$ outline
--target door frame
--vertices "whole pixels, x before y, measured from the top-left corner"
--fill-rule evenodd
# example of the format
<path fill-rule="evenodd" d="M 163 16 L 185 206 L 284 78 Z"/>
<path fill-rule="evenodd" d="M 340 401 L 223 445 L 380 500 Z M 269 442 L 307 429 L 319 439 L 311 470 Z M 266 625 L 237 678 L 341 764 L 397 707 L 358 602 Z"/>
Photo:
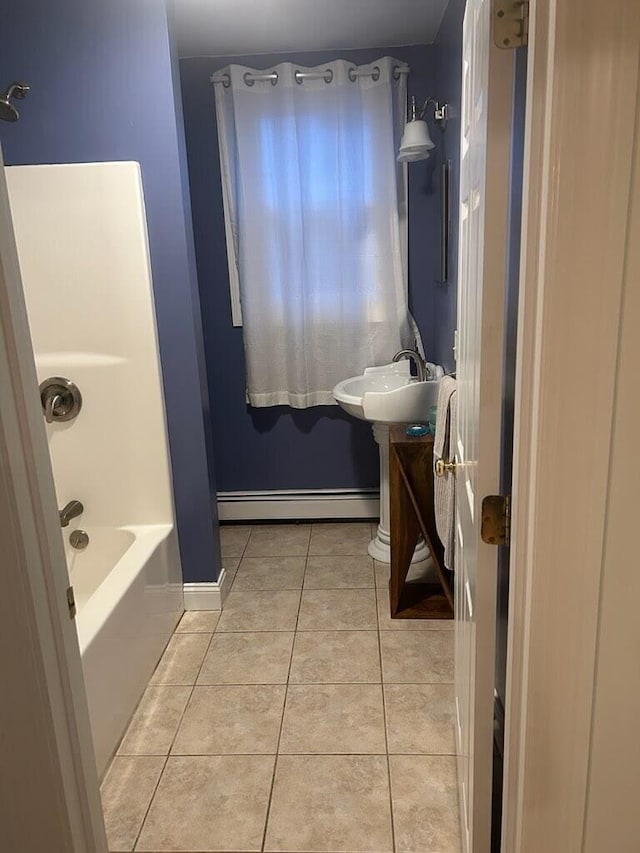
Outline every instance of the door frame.
<path fill-rule="evenodd" d="M 637 85 L 638 67 L 631 62 L 640 28 L 636 3 L 619 4 L 614 15 L 605 0 L 531 0 L 515 435 L 503 837 L 504 853 L 568 853 L 581 849 L 587 787 L 598 614 L 615 369 L 618 340 L 634 118 L 629 85 Z M 54 773 L 35 779 L 29 798 L 62 782 L 62 793 L 50 801 L 66 811 L 67 832 L 73 853 L 107 853 L 77 643 L 64 598 L 64 558 L 55 513 L 55 495 L 42 420 L 33 391 L 36 377 L 16 258 L 6 193 L 0 180 L 0 374 L 4 391 L 0 419 L 0 518 L 13 546 L 17 566 L 15 599 L 25 606 L 16 619 L 15 643 L 25 643 L 44 677 L 32 681 L 40 701 L 23 708 L 35 726 L 45 726 Z M 0 644 L 0 667 L 10 669 L 13 645 Z M 601 217 L 592 216 L 591 199 L 600 198 Z M 600 132 L 579 133 L 583 125 Z"/>
<path fill-rule="evenodd" d="M 588 790 L 592 717 L 615 384 L 633 158 L 640 35 L 640 11 L 637 3 L 619 4 L 615 10 L 604 0 L 531 0 L 530 16 L 515 424 L 502 846 L 503 853 L 577 853 L 582 849 Z"/>
<path fill-rule="evenodd" d="M 0 617 L 5 641 L 0 644 L 0 670 L 3 674 L 3 699 L 0 703 L 1 730 L 7 737 L 0 788 L 9 806 L 3 814 L 3 834 L 20 850 L 46 849 L 54 853 L 106 853 L 107 847 L 78 641 L 67 603 L 68 575 L 57 510 L 55 491 L 42 414 L 38 401 L 36 372 L 0 150 L 0 362 L 0 386 L 3 390 L 0 411 L 0 535 L 3 545 L 3 594 L 0 598 Z"/>

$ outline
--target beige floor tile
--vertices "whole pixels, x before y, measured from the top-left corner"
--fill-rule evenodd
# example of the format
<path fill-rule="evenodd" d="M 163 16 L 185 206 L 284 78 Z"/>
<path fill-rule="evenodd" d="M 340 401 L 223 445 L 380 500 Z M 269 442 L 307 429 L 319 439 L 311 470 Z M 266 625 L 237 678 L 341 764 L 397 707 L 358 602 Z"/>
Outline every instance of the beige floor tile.
<path fill-rule="evenodd" d="M 164 684 L 193 685 L 196 680 L 200 666 L 203 660 L 211 638 L 210 634 L 197 634 L 175 634 L 170 641 L 157 667 L 150 680 L 149 684 Z"/>
<path fill-rule="evenodd" d="M 454 627 L 454 620 L 430 619 L 391 619 L 390 612 L 389 593 L 388 588 L 380 589 L 376 589 L 378 613 L 379 627 L 381 631 L 453 631 Z"/>
<path fill-rule="evenodd" d="M 308 756 L 279 756 L 277 766 L 265 845 L 265 851 L 296 851 L 300 853 L 320 853 L 324 851 L 358 853 L 389 853 L 392 849 L 392 843 L 387 766 L 387 758 L 382 756 Z"/>
<path fill-rule="evenodd" d="M 227 756 L 170 757 L 149 810 L 136 850 L 157 853 L 168 851 L 260 851 L 266 818 L 274 761 L 272 756 Z"/>
<path fill-rule="evenodd" d="M 458 806 L 457 783 L 455 758 L 447 756 L 390 756 L 390 766 L 396 849 L 400 853 L 461 853 Z"/>
<path fill-rule="evenodd" d="M 383 681 L 387 683 L 449 683 L 453 682 L 454 648 L 454 636 L 452 631 L 434 631 L 408 632 L 382 631 L 380 634 Z"/>
<path fill-rule="evenodd" d="M 185 611 L 176 629 L 176 633 L 213 633 L 220 617 L 220 611 Z"/>
<path fill-rule="evenodd" d="M 252 528 L 250 525 L 222 525 L 220 528 L 220 538 L 223 561 L 227 558 L 238 557 L 242 556 L 248 543 Z"/>
<path fill-rule="evenodd" d="M 224 580 L 226 584 L 231 584 L 234 582 L 241 559 L 241 556 L 223 557 L 223 567 L 225 571 L 225 575 L 228 575 L 228 579 Z"/>
<path fill-rule="evenodd" d="M 179 728 L 172 749 L 172 755 L 243 754 L 276 754 L 286 688 L 284 685 L 258 685 L 226 686 L 198 686 L 194 690 Z"/>
<path fill-rule="evenodd" d="M 239 591 L 233 590 L 228 597 L 217 627 L 217 633 L 252 631 L 295 631 L 301 592 L 294 590 L 262 591 Z"/>
<path fill-rule="evenodd" d="M 455 710 L 454 688 L 452 684 L 386 684 L 384 695 L 389 753 L 420 754 L 455 754 L 454 730 Z"/>
<path fill-rule="evenodd" d="M 380 657 L 377 631 L 353 631 L 297 632 L 295 639 L 289 682 L 294 683 L 376 683 L 381 681 Z"/>
<path fill-rule="evenodd" d="M 202 666 L 197 684 L 286 684 L 288 675 L 294 638 L 294 632 L 247 632 L 243 633 L 219 633 L 214 636 Z"/>
<path fill-rule="evenodd" d="M 378 628 L 374 589 L 308 590 L 303 590 L 298 621 L 298 629 L 302 631 L 327 630 L 366 630 Z"/>
<path fill-rule="evenodd" d="M 118 755 L 167 755 L 175 735 L 192 690 L 191 686 L 153 685 L 148 687 L 137 709 L 118 750 Z"/>
<path fill-rule="evenodd" d="M 279 750 L 280 754 L 386 754 L 382 690 L 380 685 L 370 684 L 306 684 L 302 685 L 290 685 L 288 689 Z"/>
<path fill-rule="evenodd" d="M 304 589 L 314 589 L 367 588 L 374 588 L 373 560 L 367 556 L 310 556 L 307 561 L 307 566 L 304 578 Z"/>
<path fill-rule="evenodd" d="M 264 590 L 301 589 L 305 572 L 305 556 L 294 557 L 246 557 L 242 559 L 234 583 L 234 590 Z"/>
<path fill-rule="evenodd" d="M 376 560 L 374 564 L 375 585 L 378 588 L 388 589 L 389 580 L 390 578 L 390 564 L 381 562 Z"/>
<path fill-rule="evenodd" d="M 101 788 L 102 803 L 109 850 L 113 853 L 132 850 L 165 762 L 164 757 L 115 757 Z"/>
<path fill-rule="evenodd" d="M 309 550 L 309 555 L 341 555 L 366 556 L 368 546 L 371 540 L 371 527 L 369 523 L 319 523 L 313 525 Z"/>
<path fill-rule="evenodd" d="M 307 524 L 292 525 L 282 524 L 275 525 L 261 525 L 254 527 L 244 556 L 255 557 L 300 556 L 306 556 L 308 548 L 311 526 Z"/>

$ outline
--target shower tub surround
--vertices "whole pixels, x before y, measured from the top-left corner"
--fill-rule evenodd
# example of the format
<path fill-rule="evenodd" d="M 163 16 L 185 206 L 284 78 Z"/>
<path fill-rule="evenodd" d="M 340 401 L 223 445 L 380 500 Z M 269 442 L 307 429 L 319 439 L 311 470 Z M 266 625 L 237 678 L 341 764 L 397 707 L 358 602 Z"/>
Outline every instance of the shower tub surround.
<path fill-rule="evenodd" d="M 9 167 L 6 173 L 39 383 L 50 377 L 66 377 L 79 387 L 83 402 L 76 419 L 45 424 L 59 507 L 78 499 L 85 509 L 63 529 L 71 583 L 74 587 L 77 610 L 76 619 L 98 771 L 102 774 L 183 610 L 181 567 L 178 553 L 142 186 L 137 162 Z M 82 551 L 70 545 L 71 533 L 87 532 L 89 543 Z"/>

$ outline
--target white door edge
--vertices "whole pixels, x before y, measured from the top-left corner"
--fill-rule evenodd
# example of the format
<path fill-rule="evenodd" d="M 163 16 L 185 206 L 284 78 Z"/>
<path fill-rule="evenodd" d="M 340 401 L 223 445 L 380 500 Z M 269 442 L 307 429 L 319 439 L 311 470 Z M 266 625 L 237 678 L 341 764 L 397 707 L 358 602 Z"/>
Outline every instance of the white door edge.
<path fill-rule="evenodd" d="M 467 0 L 463 24 L 460 167 L 460 222 L 458 252 L 457 373 L 456 477 L 455 499 L 458 545 L 455 558 L 456 616 L 455 625 L 455 687 L 463 735 L 457 763 L 464 853 L 488 853 L 491 844 L 498 549 L 482 541 L 480 531 L 483 497 L 499 492 L 502 431 L 505 299 L 509 209 L 509 168 L 513 122 L 514 55 L 495 46 L 492 36 L 492 0 Z"/>
<path fill-rule="evenodd" d="M 43 677 L 32 684 L 39 699 L 19 709 L 22 721 L 47 732 L 49 762 L 42 761 L 42 778 L 33 780 L 32 798 L 33 822 L 43 819 L 37 812 L 37 793 L 46 797 L 47 785 L 57 779 L 60 789 L 50 791 L 51 808 L 64 812 L 59 818 L 60 836 L 47 838 L 47 850 L 74 853 L 106 853 L 107 849 L 77 635 L 66 604 L 67 570 L 57 514 L 55 491 L 37 391 L 37 381 L 2 162 L 0 152 L 0 384 L 3 389 L 0 417 L 0 458 L 3 464 L 0 480 L 0 525 L 4 542 L 11 542 L 4 582 L 12 588 L 13 600 L 24 602 L 24 620 L 16 613 L 13 644 L 0 644 L 0 670 L 9 673 L 15 644 L 25 643 Z M 17 826 L 18 812 L 3 814 L 3 834 L 19 839 L 29 828 Z M 10 719 L 12 695 L 9 691 L 2 699 Z M 47 777 L 45 767 L 53 769 Z"/>
<path fill-rule="evenodd" d="M 614 386 L 634 129 L 634 95 L 637 91 L 640 20 L 637 4 L 620 5 L 614 16 L 605 0 L 566 0 L 561 4 L 532 1 L 530 13 L 523 209 L 513 487 L 502 844 L 502 853 L 560 853 L 582 849 L 587 789 L 599 599 Z M 595 217 L 591 198 L 600 199 Z"/>

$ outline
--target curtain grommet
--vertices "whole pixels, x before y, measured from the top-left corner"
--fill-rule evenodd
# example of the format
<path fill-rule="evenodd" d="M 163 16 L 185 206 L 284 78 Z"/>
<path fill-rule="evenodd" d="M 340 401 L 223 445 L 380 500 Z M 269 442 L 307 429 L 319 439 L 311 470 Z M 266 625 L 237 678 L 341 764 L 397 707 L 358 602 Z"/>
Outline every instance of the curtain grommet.
<path fill-rule="evenodd" d="M 329 84 L 333 81 L 334 73 L 332 69 L 326 69 L 326 74 L 325 72 L 324 79 L 325 83 Z"/>
<path fill-rule="evenodd" d="M 279 80 L 279 76 L 277 71 L 274 71 L 273 74 L 274 75 L 271 79 L 271 82 L 272 86 L 276 86 Z"/>
<path fill-rule="evenodd" d="M 373 82 L 377 82 L 380 78 L 381 70 L 380 72 L 380 67 L 376 65 L 373 69 L 371 75 Z"/>
<path fill-rule="evenodd" d="M 243 76 L 244 83 L 248 86 L 251 87 L 255 85 L 255 81 L 251 76 L 250 72 L 246 72 Z"/>
<path fill-rule="evenodd" d="M 351 82 L 356 82 L 357 76 L 355 67 L 350 67 L 348 70 L 348 77 Z"/>

